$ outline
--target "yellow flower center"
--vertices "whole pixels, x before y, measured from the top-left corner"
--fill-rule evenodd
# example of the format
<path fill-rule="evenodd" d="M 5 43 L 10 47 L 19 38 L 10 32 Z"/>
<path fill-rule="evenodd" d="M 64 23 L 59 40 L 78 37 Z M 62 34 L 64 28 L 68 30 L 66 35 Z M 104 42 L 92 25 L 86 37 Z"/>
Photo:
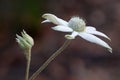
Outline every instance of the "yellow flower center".
<path fill-rule="evenodd" d="M 74 17 L 70 19 L 68 23 L 68 26 L 74 30 L 75 31 L 80 32 L 84 31 L 86 25 L 84 20 L 79 18 L 80 17 Z"/>

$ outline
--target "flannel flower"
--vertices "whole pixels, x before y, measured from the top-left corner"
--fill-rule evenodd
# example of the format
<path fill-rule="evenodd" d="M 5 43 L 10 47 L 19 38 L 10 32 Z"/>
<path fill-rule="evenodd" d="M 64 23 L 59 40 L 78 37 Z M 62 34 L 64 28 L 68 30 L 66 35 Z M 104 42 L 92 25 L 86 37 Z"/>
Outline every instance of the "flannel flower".
<path fill-rule="evenodd" d="M 79 36 L 84 39 L 92 43 L 95 43 L 99 45 L 108 49 L 108 51 L 112 53 L 112 49 L 107 43 L 100 39 L 101 38 L 96 37 L 96 35 L 101 36 L 108 39 L 109 40 L 111 39 L 103 33 L 99 31 L 97 31 L 95 27 L 90 26 L 86 26 L 86 24 L 84 20 L 78 17 L 72 17 L 68 22 L 60 18 L 59 18 L 52 14 L 46 13 L 45 15 L 44 13 L 42 17 L 47 20 L 42 21 L 42 23 L 51 22 L 55 24 L 56 25 L 58 26 L 52 27 L 53 30 L 64 32 L 71 32 L 71 35 L 68 34 L 64 36 L 68 39 L 75 39 L 76 36 Z"/>

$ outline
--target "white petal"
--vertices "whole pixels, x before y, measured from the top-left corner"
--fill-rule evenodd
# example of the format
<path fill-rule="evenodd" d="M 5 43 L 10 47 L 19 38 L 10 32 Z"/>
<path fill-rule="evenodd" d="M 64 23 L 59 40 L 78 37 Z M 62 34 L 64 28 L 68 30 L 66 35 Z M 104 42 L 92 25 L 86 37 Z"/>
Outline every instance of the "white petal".
<path fill-rule="evenodd" d="M 57 25 L 62 25 L 67 26 L 68 24 L 68 22 L 63 20 L 64 19 L 61 19 L 52 14 L 46 13 L 45 15 L 44 13 L 42 17 Z"/>
<path fill-rule="evenodd" d="M 91 26 L 86 26 L 86 29 L 90 31 L 92 31 L 96 30 L 96 28 Z"/>
<path fill-rule="evenodd" d="M 68 34 L 64 36 L 66 37 L 64 38 L 71 39 L 75 39 L 75 38 L 79 33 L 74 31 L 74 33 L 73 31 L 71 35 Z"/>
<path fill-rule="evenodd" d="M 51 22 L 49 20 L 45 20 L 40 23 L 42 23 Z"/>
<path fill-rule="evenodd" d="M 104 47 L 108 49 L 108 51 L 112 52 L 112 48 L 105 42 L 99 38 L 91 34 L 90 34 L 83 32 L 78 34 L 80 35 L 79 36 L 88 41 L 92 43 L 95 43 Z"/>
<path fill-rule="evenodd" d="M 59 26 L 52 27 L 53 30 L 64 32 L 70 32 L 74 31 L 70 28 L 66 26 L 59 25 Z"/>
<path fill-rule="evenodd" d="M 101 36 L 108 39 L 109 40 L 111 40 L 108 36 L 103 33 L 99 31 L 95 31 L 97 30 L 93 28 L 95 27 L 86 27 L 86 31 L 85 29 L 86 33 L 88 33 L 96 35 Z"/>

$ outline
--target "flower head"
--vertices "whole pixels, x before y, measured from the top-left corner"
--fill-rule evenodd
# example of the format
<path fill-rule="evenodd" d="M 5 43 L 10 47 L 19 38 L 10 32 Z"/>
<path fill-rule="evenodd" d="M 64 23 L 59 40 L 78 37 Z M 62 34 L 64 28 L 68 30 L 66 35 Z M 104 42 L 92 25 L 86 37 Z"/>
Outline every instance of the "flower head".
<path fill-rule="evenodd" d="M 50 22 L 51 22 L 57 25 L 57 26 L 51 28 L 54 30 L 64 32 L 71 32 L 71 34 L 68 34 L 64 36 L 68 39 L 75 39 L 76 36 L 79 36 L 84 39 L 92 43 L 95 43 L 99 45 L 108 49 L 108 52 L 109 50 L 112 54 L 112 48 L 105 42 L 96 36 L 96 35 L 101 36 L 108 39 L 109 41 L 110 39 L 108 36 L 101 32 L 96 30 L 97 29 L 91 26 L 86 26 L 86 24 L 84 20 L 78 17 L 72 17 L 68 22 L 64 20 L 59 18 L 52 14 L 46 13 L 45 15 L 44 13 L 42 17 L 46 19 L 47 20 L 45 20 L 41 23 Z"/>
<path fill-rule="evenodd" d="M 21 48 L 23 49 L 27 49 L 31 48 L 34 44 L 34 41 L 31 36 L 29 36 L 23 29 L 23 32 L 21 32 L 22 36 L 20 36 L 16 34 L 17 37 L 16 40 Z"/>
<path fill-rule="evenodd" d="M 73 17 L 69 20 L 68 25 L 68 26 L 74 30 L 74 31 L 79 32 L 84 31 L 86 25 L 84 20 L 83 22 L 83 19 L 81 19 L 78 17 Z"/>

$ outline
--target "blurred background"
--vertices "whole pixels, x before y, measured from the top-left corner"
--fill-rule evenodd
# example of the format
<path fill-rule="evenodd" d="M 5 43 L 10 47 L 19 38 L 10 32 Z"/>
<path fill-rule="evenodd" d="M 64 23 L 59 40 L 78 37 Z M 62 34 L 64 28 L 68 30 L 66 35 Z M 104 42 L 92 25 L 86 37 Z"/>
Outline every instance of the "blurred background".
<path fill-rule="evenodd" d="M 68 48 L 63 51 L 55 60 L 51 62 L 48 66 L 36 79 L 37 80 L 120 80 L 120 48 L 119 50 L 120 44 L 120 1 L 118 0 L 0 0 L 0 80 L 24 80 L 25 70 L 26 64 L 26 60 L 22 50 L 19 47 L 15 40 L 16 36 L 15 35 L 20 33 L 23 29 L 30 35 L 34 38 L 35 42 L 35 44 L 33 48 L 32 49 L 32 58 L 30 70 L 30 75 L 32 75 L 52 54 L 54 52 L 63 44 L 65 40 L 64 36 L 66 33 L 57 32 L 52 30 L 51 27 L 55 25 L 49 23 L 45 24 L 41 24 L 41 20 L 42 22 L 44 19 L 40 17 L 45 13 L 51 13 L 63 19 L 68 21 L 72 16 L 80 16 L 86 21 L 87 25 L 90 25 L 95 27 L 100 31 L 104 33 L 110 37 L 112 41 L 110 43 L 107 39 L 101 38 L 106 41 L 113 48 L 113 52 L 112 54 L 110 53 L 105 49 L 100 46 L 88 42 L 84 40 L 79 37 L 72 41 Z"/>

